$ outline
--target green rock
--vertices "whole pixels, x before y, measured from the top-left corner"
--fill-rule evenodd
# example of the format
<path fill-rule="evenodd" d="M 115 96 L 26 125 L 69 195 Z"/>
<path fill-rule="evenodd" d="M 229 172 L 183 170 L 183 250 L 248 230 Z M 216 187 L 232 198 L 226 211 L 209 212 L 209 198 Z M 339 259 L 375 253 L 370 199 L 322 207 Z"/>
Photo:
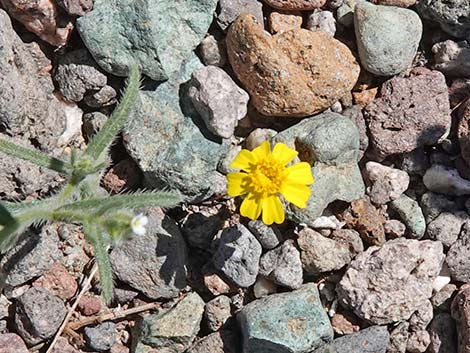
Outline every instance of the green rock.
<path fill-rule="evenodd" d="M 361 1 L 356 4 L 354 14 L 354 20 L 356 37 L 359 55 L 362 66 L 368 71 L 376 75 L 389 76 L 399 73 L 410 67 L 416 54 L 422 33 L 422 24 L 418 15 L 412 10 L 391 6 L 375 5 L 365 1 Z"/>
<path fill-rule="evenodd" d="M 125 0 L 95 0 L 93 10 L 84 16 L 77 19 L 77 29 L 86 46 L 98 64 L 105 70 L 112 74 L 119 76 L 127 76 L 129 68 L 132 64 L 137 64 L 143 73 L 153 79 L 158 81 L 167 79 L 173 73 L 178 71 L 182 61 L 190 57 L 191 53 L 204 37 L 211 23 L 216 6 L 218 0 L 141 0 L 137 1 Z"/>
<path fill-rule="evenodd" d="M 243 353 L 308 353 L 327 342 L 331 341 L 333 337 L 333 331 L 328 317 L 321 303 L 316 285 L 309 283 L 294 291 L 280 294 L 275 294 L 253 301 L 244 307 L 237 317 L 243 336 Z"/>
<path fill-rule="evenodd" d="M 364 197 L 365 187 L 357 162 L 359 158 L 360 135 L 356 125 L 349 119 L 337 113 L 327 112 L 308 119 L 274 136 L 274 142 L 283 142 L 299 151 L 299 159 L 312 165 L 312 173 L 315 180 L 311 187 L 312 193 L 306 208 L 302 209 L 290 204 L 287 210 L 289 218 L 301 223 L 312 224 L 314 220 L 320 216 L 330 202 L 337 200 L 349 202 Z"/>
<path fill-rule="evenodd" d="M 179 190 L 188 200 L 195 201 L 204 199 L 218 192 L 225 193 L 225 178 L 215 170 L 220 158 L 227 151 L 228 143 L 212 135 L 207 131 L 201 118 L 193 108 L 185 92 L 187 87 L 184 83 L 188 81 L 193 71 L 203 66 L 196 57 L 192 57 L 188 62 L 183 63 L 181 70 L 178 75 L 161 84 L 153 91 L 145 91 L 140 93 L 140 101 L 131 116 L 129 125 L 125 128 L 125 139 L 126 147 L 143 172 L 145 186 L 149 188 Z"/>
<path fill-rule="evenodd" d="M 194 292 L 189 294 L 184 298 L 173 308 L 164 312 L 142 317 L 137 321 L 133 334 L 132 353 L 144 353 L 157 351 L 160 353 L 180 353 L 187 349 L 191 344 L 200 329 L 200 325 L 204 311 L 205 303 L 198 294 Z"/>
<path fill-rule="evenodd" d="M 424 215 L 420 206 L 418 202 L 412 199 L 403 193 L 399 198 L 393 201 L 389 204 L 392 211 L 398 214 L 407 228 L 409 233 L 409 237 L 416 239 L 420 239 L 424 236 L 426 229 L 426 221 Z"/>

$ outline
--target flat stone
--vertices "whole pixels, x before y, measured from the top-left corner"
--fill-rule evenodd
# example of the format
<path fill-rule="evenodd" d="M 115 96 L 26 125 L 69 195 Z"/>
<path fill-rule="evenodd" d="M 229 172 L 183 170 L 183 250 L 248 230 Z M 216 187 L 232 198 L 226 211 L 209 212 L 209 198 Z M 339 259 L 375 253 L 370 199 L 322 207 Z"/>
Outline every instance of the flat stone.
<path fill-rule="evenodd" d="M 142 73 L 157 81 L 168 79 L 173 74 L 179 71 L 182 62 L 190 58 L 192 52 L 204 37 L 210 25 L 216 6 L 217 0 L 190 0 L 178 4 L 178 11 L 174 11 L 174 2 L 158 2 L 146 0 L 138 3 L 130 3 L 126 0 L 119 0 L 111 3 L 106 0 L 95 0 L 93 10 L 77 20 L 77 29 L 86 46 L 97 62 L 104 70 L 117 76 L 127 76 L 131 65 L 138 65 Z"/>
<path fill-rule="evenodd" d="M 235 83 L 226 72 L 215 66 L 206 66 L 193 72 L 188 93 L 191 100 L 194 106 L 204 121 L 208 130 L 215 135 L 225 138 L 230 138 L 233 134 L 238 121 L 247 115 L 247 106 L 249 99 L 249 95 L 239 87 Z"/>
<path fill-rule="evenodd" d="M 259 270 L 259 261 L 262 251 L 261 246 L 252 233 L 240 223 L 232 227 L 224 229 L 220 238 L 218 248 L 213 257 L 214 267 L 222 272 L 228 278 L 240 287 L 248 287 L 254 284 Z"/>
<path fill-rule="evenodd" d="M 291 205 L 288 209 L 288 216 L 296 222 L 305 223 L 310 226 L 323 212 L 330 203 L 336 200 L 350 202 L 363 196 L 366 189 L 357 163 L 359 156 L 359 133 L 357 128 L 351 120 L 339 114 L 328 112 L 316 116 L 312 119 L 306 119 L 274 136 L 273 143 L 282 142 L 299 151 L 299 159 L 312 165 L 312 172 L 315 182 L 311 185 L 312 193 L 304 210 Z"/>
<path fill-rule="evenodd" d="M 130 285 L 152 299 L 177 297 L 180 290 L 186 286 L 186 247 L 178 226 L 158 209 L 154 208 L 149 210 L 147 214 L 149 221 L 146 234 L 115 246 L 110 255 L 111 264 L 115 275 L 118 279 Z"/>
<path fill-rule="evenodd" d="M 449 249 L 446 256 L 446 262 L 449 268 L 452 279 L 463 282 L 470 282 L 470 259 L 468 255 L 470 252 L 470 222 L 468 221 L 463 224 L 462 229 L 460 235 L 458 239 Z"/>
<path fill-rule="evenodd" d="M 443 244 L 445 248 L 449 248 L 451 246 L 456 242 L 461 231 L 462 226 L 469 218 L 468 214 L 462 211 L 458 211 L 454 213 L 444 212 L 437 216 L 433 221 L 428 224 L 427 228 L 426 233 L 429 239 L 439 241 Z"/>
<path fill-rule="evenodd" d="M 274 8 L 282 10 L 300 10 L 302 11 L 307 10 L 311 10 L 322 7 L 326 2 L 326 0 L 264 0 L 265 3 Z"/>
<path fill-rule="evenodd" d="M 349 266 L 345 274 L 337 286 L 338 297 L 340 302 L 353 310 L 356 315 L 363 319 L 375 324 L 385 324 L 409 319 L 418 306 L 431 297 L 433 282 L 438 275 L 444 260 L 443 248 L 441 243 L 427 240 L 423 241 L 400 238 L 386 242 L 382 247 L 373 246 L 356 256 Z"/>
<path fill-rule="evenodd" d="M 285 241 L 281 246 L 265 253 L 260 260 L 260 268 L 259 273 L 279 285 L 295 289 L 299 288 L 303 282 L 303 272 L 300 252 L 294 245 L 292 241 Z"/>
<path fill-rule="evenodd" d="M 366 162 L 365 175 L 371 183 L 371 186 L 368 193 L 373 203 L 381 205 L 393 200 L 398 199 L 404 191 L 406 191 L 408 187 L 410 179 L 407 173 L 398 169 L 388 167 L 372 161 Z"/>
<path fill-rule="evenodd" d="M 350 251 L 348 245 L 323 236 L 319 233 L 309 228 L 306 228 L 299 232 L 299 237 L 297 241 L 301 251 L 301 259 L 304 270 L 308 274 L 317 275 L 324 272 L 339 270 L 351 261 L 354 255 Z"/>
<path fill-rule="evenodd" d="M 200 329 L 200 324 L 203 316 L 204 308 L 204 302 L 197 293 L 193 292 L 184 297 L 176 306 L 169 310 L 146 316 L 139 319 L 136 325 L 133 337 L 133 345 L 135 353 L 144 353 L 151 352 L 152 348 L 162 353 L 182 353 L 189 347 Z"/>
<path fill-rule="evenodd" d="M 64 304 L 62 300 L 48 292 L 46 289 L 33 287 L 26 291 L 23 295 L 19 297 L 16 303 L 15 314 L 14 320 L 17 331 L 22 337 L 28 345 L 34 345 L 53 336 L 61 324 L 67 312 Z"/>
<path fill-rule="evenodd" d="M 384 76 L 389 76 L 397 74 L 410 67 L 415 56 L 421 39 L 422 31 L 422 24 L 418 15 L 413 11 L 406 9 L 395 7 L 375 5 L 365 1 L 361 1 L 356 4 L 354 14 L 354 18 L 356 38 L 360 60 L 363 67 L 368 71 L 374 74 Z"/>
<path fill-rule="evenodd" d="M 456 169 L 449 167 L 437 164 L 428 169 L 425 174 L 423 178 L 423 182 L 427 189 L 434 192 L 439 193 L 450 195 L 466 195 L 470 194 L 470 181 L 461 177 Z"/>
<path fill-rule="evenodd" d="M 470 45 L 465 41 L 455 42 L 449 39 L 448 40 L 434 44 L 432 48 L 432 51 L 434 55 L 434 69 L 441 71 L 448 77 L 466 77 L 470 76 L 470 66 L 469 62 L 470 58 Z"/>
<path fill-rule="evenodd" d="M 256 21 L 262 25 L 264 21 L 263 19 L 262 2 L 255 0 L 219 0 L 219 6 L 220 10 L 217 16 L 217 23 L 222 30 L 226 31 L 232 23 L 235 21 L 237 17 L 243 13 L 248 13 L 255 17 Z"/>
<path fill-rule="evenodd" d="M 417 68 L 412 70 L 410 76 L 406 77 L 398 76 L 386 81 L 382 86 L 380 92 L 380 98 L 376 99 L 365 108 L 365 116 L 370 132 L 370 140 L 374 154 L 382 158 L 394 154 L 412 151 L 418 147 L 435 144 L 448 134 L 451 122 L 448 90 L 444 75 L 437 71 L 431 71 L 424 68 Z"/>
<path fill-rule="evenodd" d="M 399 198 L 395 200 L 390 203 L 390 209 L 398 215 L 406 226 L 408 231 L 408 236 L 415 239 L 419 239 L 423 237 L 425 233 L 426 229 L 426 221 L 423 213 L 420 207 L 418 202 L 407 196 L 408 195 L 403 194 Z"/>
<path fill-rule="evenodd" d="M 266 32 L 255 20 L 250 14 L 244 14 L 239 17 L 230 28 L 226 40 L 229 60 L 239 80 L 250 94 L 252 103 L 260 113 L 269 116 L 282 116 L 303 117 L 323 111 L 351 91 L 358 77 L 359 71 L 359 66 L 349 49 L 343 44 L 323 32 L 312 32 L 304 29 L 292 30 L 272 36 Z"/>
<path fill-rule="evenodd" d="M 449 313 L 440 313 L 435 316 L 429 326 L 428 331 L 430 335 L 430 344 L 427 351 L 429 353 L 440 353 L 444 352 L 449 353 L 457 353 L 456 335 L 457 337 L 456 329 L 454 321 Z"/>
<path fill-rule="evenodd" d="M 227 149 L 227 143 L 213 135 L 205 128 L 204 123 L 192 106 L 186 94 L 187 88 L 183 83 L 189 80 L 191 73 L 203 65 L 194 57 L 183 66 L 179 75 L 161 84 L 153 91 L 141 92 L 136 109 L 132 112 L 128 125 L 124 130 L 125 144 L 130 155 L 138 164 L 143 173 L 145 187 L 159 189 L 167 188 L 177 190 L 190 201 L 201 200 L 211 196 L 216 192 L 225 193 L 225 178 L 216 171 L 219 160 Z"/>
<path fill-rule="evenodd" d="M 470 305 L 469 307 L 470 299 L 470 284 L 464 284 L 460 289 L 453 301 L 451 307 L 451 313 L 452 317 L 455 321 L 458 340 L 458 344 L 457 353 L 470 353 Z"/>
<path fill-rule="evenodd" d="M 470 15 L 470 4 L 465 0 L 423 0 L 418 2 L 417 9 L 418 13 L 424 18 L 437 22 L 444 31 L 458 38 L 467 38 L 470 34 L 470 23 L 468 19 Z"/>
<path fill-rule="evenodd" d="M 66 44 L 70 36 L 73 29 L 73 25 L 70 20 L 61 14 L 55 2 L 51 0 L 28 2 L 27 6 L 22 0 L 2 0 L 1 3 L 4 9 L 8 12 L 10 16 L 23 24 L 27 30 L 35 34 L 43 40 L 51 45 L 60 47 Z"/>
<path fill-rule="evenodd" d="M 6 276 L 5 280 L 5 284 L 12 287 L 16 287 L 44 274 L 52 267 L 55 262 L 61 259 L 62 255 L 58 247 L 59 239 L 55 225 L 46 225 L 38 232 L 28 230 L 21 235 L 15 246 L 8 251 L 1 259 L 0 264 L 2 271 Z"/>
<path fill-rule="evenodd" d="M 377 353 L 385 353 L 389 342 L 389 335 L 386 326 L 372 326 L 355 333 L 341 337 L 340 337 L 313 351 L 312 353 L 363 353 L 367 351 Z"/>
<path fill-rule="evenodd" d="M 329 341 L 333 338 L 333 332 L 327 315 L 322 306 L 317 289 L 313 283 L 309 283 L 294 291 L 280 294 L 275 294 L 253 301 L 244 307 L 237 317 L 243 336 L 243 351 L 247 353 L 267 353 L 271 352 L 282 353 L 307 353 Z"/>

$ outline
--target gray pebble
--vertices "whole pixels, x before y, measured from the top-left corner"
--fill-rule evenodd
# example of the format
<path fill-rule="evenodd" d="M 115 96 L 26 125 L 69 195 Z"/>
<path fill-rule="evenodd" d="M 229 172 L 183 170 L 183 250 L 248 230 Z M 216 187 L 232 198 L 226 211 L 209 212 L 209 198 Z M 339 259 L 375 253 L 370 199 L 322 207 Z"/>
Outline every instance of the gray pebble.
<path fill-rule="evenodd" d="M 226 296 L 222 295 L 217 297 L 206 303 L 205 308 L 204 314 L 206 321 L 208 327 L 210 331 L 214 332 L 219 330 L 226 322 L 231 316 L 231 299 Z"/>
<path fill-rule="evenodd" d="M 262 3 L 256 0 L 219 0 L 219 6 L 220 10 L 217 16 L 217 23 L 222 30 L 227 30 L 231 23 L 241 14 L 246 12 L 252 14 L 261 25 L 263 24 L 263 20 Z"/>
<path fill-rule="evenodd" d="M 225 41 L 216 39 L 213 35 L 208 35 L 200 42 L 199 49 L 203 63 L 207 66 L 209 65 L 213 65 L 221 67 L 227 63 L 227 57 Z"/>
<path fill-rule="evenodd" d="M 467 213 L 462 211 L 458 211 L 453 213 L 444 212 L 440 214 L 433 221 L 428 224 L 427 229 L 427 234 L 429 239 L 441 241 L 446 248 L 448 248 L 457 241 L 459 235 L 461 230 L 462 226 L 469 218 Z"/>
<path fill-rule="evenodd" d="M 214 267 L 224 273 L 224 275 L 240 287 L 248 287 L 255 283 L 259 268 L 259 261 L 262 251 L 262 247 L 251 232 L 241 224 L 223 230 L 218 247 L 213 257 Z"/>
<path fill-rule="evenodd" d="M 105 322 L 93 327 L 86 327 L 84 330 L 84 335 L 87 343 L 91 349 L 98 351 L 105 351 L 110 349 L 116 341 L 116 325 L 111 322 Z"/>
<path fill-rule="evenodd" d="M 276 225 L 266 226 L 262 221 L 256 220 L 252 220 L 248 223 L 248 227 L 258 240 L 264 249 L 272 249 L 276 247 L 279 243 L 283 237 Z"/>
<path fill-rule="evenodd" d="M 116 103 L 116 99 L 117 93 L 115 89 L 111 86 L 107 85 L 99 89 L 97 92 L 93 92 L 84 96 L 84 101 L 87 106 L 94 108 L 99 108 L 111 105 Z"/>
<path fill-rule="evenodd" d="M 306 27 L 308 30 L 315 31 L 320 31 L 325 33 L 333 37 L 334 37 L 336 30 L 336 21 L 334 17 L 332 12 L 324 10 L 324 11 L 318 9 L 313 11 L 308 17 Z"/>
<path fill-rule="evenodd" d="M 446 257 L 446 261 L 450 271 L 452 279 L 463 282 L 470 282 L 470 220 L 464 223 L 459 239 L 449 248 Z"/>
<path fill-rule="evenodd" d="M 387 220 L 384 224 L 384 231 L 388 238 L 392 238 L 393 239 L 401 237 L 405 234 L 406 230 L 406 226 L 401 222 L 397 220 L 393 219 L 391 220 Z"/>
<path fill-rule="evenodd" d="M 428 192 L 422 195 L 420 204 L 424 215 L 428 224 L 438 217 L 441 213 L 453 211 L 457 209 L 455 201 L 451 200 L 444 195 L 432 192 Z"/>

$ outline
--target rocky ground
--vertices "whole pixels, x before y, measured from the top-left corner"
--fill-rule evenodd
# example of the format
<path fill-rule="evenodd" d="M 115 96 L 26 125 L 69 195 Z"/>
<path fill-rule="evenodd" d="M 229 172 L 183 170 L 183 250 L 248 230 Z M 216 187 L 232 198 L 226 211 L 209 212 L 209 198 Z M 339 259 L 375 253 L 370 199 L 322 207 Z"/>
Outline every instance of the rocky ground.
<path fill-rule="evenodd" d="M 100 280 L 92 268 L 93 251 L 77 224 L 46 224 L 29 229 L 12 249 L 0 257 L 4 290 L 0 297 L 0 353 L 52 352 L 57 353 L 101 352 L 122 353 L 340 353 L 470 353 L 470 78 L 470 3 L 466 0 L 243 0 L 180 0 L 168 1 L 88 0 L 0 1 L 0 133 L 20 144 L 66 158 L 72 147 L 82 149 L 114 109 L 130 66 L 136 63 L 146 78 L 130 121 L 111 151 L 113 165 L 103 177 L 102 186 L 114 193 L 139 189 L 176 188 L 188 201 L 173 210 L 150 209 L 147 234 L 115 246 L 110 253 L 116 284 L 114 304 L 107 306 L 100 300 Z M 311 164 L 315 181 L 307 208 L 287 207 L 287 222 L 271 226 L 238 216 L 239 199 L 227 198 L 225 173 L 233 172 L 229 165 L 241 148 L 253 149 L 265 140 L 281 141 L 299 150 L 299 159 Z M 35 200 L 56 193 L 65 182 L 60 175 L 4 155 L 0 156 L 0 200 Z"/>

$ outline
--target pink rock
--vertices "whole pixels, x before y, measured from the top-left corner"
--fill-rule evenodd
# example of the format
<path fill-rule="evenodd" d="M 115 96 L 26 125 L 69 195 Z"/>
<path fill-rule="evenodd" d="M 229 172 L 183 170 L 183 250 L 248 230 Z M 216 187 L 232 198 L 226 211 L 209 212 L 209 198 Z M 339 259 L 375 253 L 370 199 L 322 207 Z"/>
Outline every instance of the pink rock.
<path fill-rule="evenodd" d="M 103 178 L 103 184 L 104 188 L 113 194 L 119 193 L 125 190 L 132 190 L 137 188 L 140 184 L 141 180 L 141 176 L 140 171 L 138 167 L 134 161 L 130 159 L 126 159 L 119 162 L 108 171 Z"/>
<path fill-rule="evenodd" d="M 22 339 L 18 335 L 11 333 L 3 333 L 5 334 L 0 334 L 0 353 L 27 353 L 29 352 L 25 344 Z"/>
<path fill-rule="evenodd" d="M 43 287 L 49 290 L 53 294 L 65 300 L 72 298 L 75 294 L 77 290 L 78 286 L 76 281 L 74 277 L 70 275 L 65 267 L 60 263 L 56 262 L 50 269 L 33 283 L 33 287 Z"/>
<path fill-rule="evenodd" d="M 54 46 L 61 46 L 65 45 L 73 29 L 73 26 L 69 19 L 61 17 L 56 4 L 55 0 L 31 0 L 27 1 L 21 0 L 0 0 L 1 3 L 11 17 L 15 18 L 25 26 L 27 30 L 37 35 L 43 40 Z"/>
<path fill-rule="evenodd" d="M 59 337 L 59 338 L 53 348 L 51 353 L 78 353 L 82 352 L 76 349 L 71 345 L 69 343 L 67 339 L 63 337 Z"/>
<path fill-rule="evenodd" d="M 100 298 L 95 296 L 85 295 L 80 301 L 78 305 L 78 309 L 83 315 L 90 316 L 96 314 L 101 310 L 101 306 L 102 306 Z"/>

